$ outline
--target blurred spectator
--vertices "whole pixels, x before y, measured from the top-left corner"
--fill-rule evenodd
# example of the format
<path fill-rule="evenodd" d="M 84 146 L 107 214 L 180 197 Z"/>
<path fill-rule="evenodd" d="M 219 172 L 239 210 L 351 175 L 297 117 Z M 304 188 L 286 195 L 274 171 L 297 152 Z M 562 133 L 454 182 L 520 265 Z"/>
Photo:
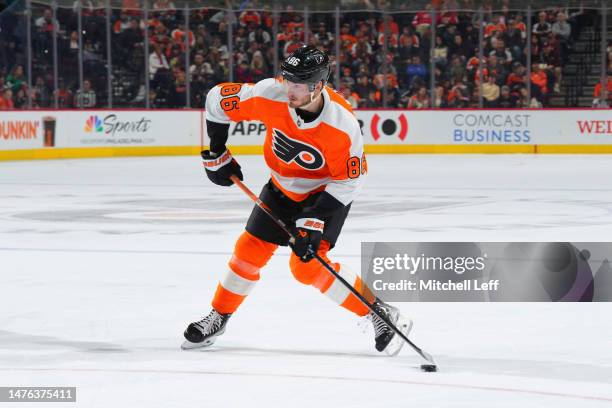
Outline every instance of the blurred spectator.
<path fill-rule="evenodd" d="M 559 48 L 555 47 L 555 45 L 551 43 L 548 43 L 544 45 L 542 57 L 541 59 L 547 71 L 553 74 L 554 82 L 553 89 L 556 94 L 560 93 L 560 88 L 562 77 L 562 63 L 560 57 Z"/>
<path fill-rule="evenodd" d="M 483 78 L 485 82 L 489 80 L 487 79 L 491 76 L 495 77 L 498 82 L 498 85 L 504 85 L 508 75 L 508 74 L 504 66 L 498 63 L 498 59 L 496 55 L 491 55 L 488 59 L 485 67 L 483 71 Z M 479 82 L 479 74 L 477 71 L 476 78 L 476 82 Z"/>
<path fill-rule="evenodd" d="M 1 91 L 5 88 L 5 82 L 6 80 L 4 75 L 3 74 L 1 68 L 0 70 L 0 93 L 1 95 Z"/>
<path fill-rule="evenodd" d="M 390 14 L 384 14 L 383 20 L 380 23 L 377 28 L 379 33 L 383 33 L 387 31 L 395 37 L 396 39 L 399 34 L 399 25 L 394 21 L 394 17 Z"/>
<path fill-rule="evenodd" d="M 265 59 L 262 52 L 258 50 L 253 53 L 250 68 L 251 73 L 253 82 L 257 82 L 268 77 L 268 67 Z"/>
<path fill-rule="evenodd" d="M 236 76 L 236 81 L 239 82 L 244 83 L 242 82 L 252 83 L 253 79 L 249 66 L 246 61 L 242 61 L 236 69 L 235 78 Z"/>
<path fill-rule="evenodd" d="M 452 58 L 449 70 L 448 71 L 450 80 L 455 80 L 464 81 L 466 74 L 466 69 L 459 56 L 455 54 Z"/>
<path fill-rule="evenodd" d="M 551 31 L 551 26 L 547 20 L 547 14 L 545 11 L 541 11 L 538 15 L 538 21 L 533 27 L 532 31 L 536 38 L 540 39 L 539 38 L 547 36 Z"/>
<path fill-rule="evenodd" d="M 325 23 L 320 23 L 317 30 L 314 35 L 316 39 L 318 44 L 322 45 L 326 49 L 330 50 L 334 40 L 334 36 L 327 29 Z"/>
<path fill-rule="evenodd" d="M 453 42 L 450 48 L 450 54 L 462 58 L 466 61 L 470 56 L 474 54 L 474 49 L 467 44 L 465 42 L 461 34 L 456 34 L 453 38 Z"/>
<path fill-rule="evenodd" d="M 70 54 L 75 55 L 78 53 L 79 47 L 78 32 L 76 31 L 72 31 L 68 40 L 67 46 L 67 50 Z"/>
<path fill-rule="evenodd" d="M 142 48 L 144 40 L 143 31 L 139 25 L 139 22 L 135 19 L 131 19 L 128 24 L 126 28 L 122 31 L 120 36 L 118 37 L 118 41 L 121 45 L 121 47 L 117 47 L 121 50 L 121 55 L 125 58 L 129 57 L 131 53 L 133 53 L 137 47 Z"/>
<path fill-rule="evenodd" d="M 400 39 L 399 54 L 402 59 L 408 61 L 412 61 L 413 57 L 417 56 L 420 57 L 422 53 L 419 47 L 416 35 L 411 35 L 407 28 L 406 30 L 407 33 L 404 33 Z"/>
<path fill-rule="evenodd" d="M 288 41 L 285 44 L 283 56 L 283 58 L 285 58 L 292 54 L 297 49 L 302 46 L 302 42 L 300 39 L 300 33 L 296 31 L 290 36 Z"/>
<path fill-rule="evenodd" d="M 120 18 L 117 18 L 113 25 L 113 31 L 116 35 L 121 33 L 125 30 L 129 28 L 130 24 L 127 13 L 123 12 L 122 12 L 119 17 Z"/>
<path fill-rule="evenodd" d="M 489 75 L 487 81 L 483 84 L 482 88 L 482 92 L 484 101 L 484 107 L 491 108 L 497 107 L 498 102 L 501 93 L 499 85 L 496 84 L 497 78 L 493 75 Z"/>
<path fill-rule="evenodd" d="M 170 93 L 170 107 L 177 108 L 186 107 L 186 91 L 187 87 L 185 71 L 181 69 L 176 69 L 174 76 L 173 86 Z"/>
<path fill-rule="evenodd" d="M 480 106 L 480 87 L 476 86 L 472 91 L 470 95 L 469 101 L 467 107 L 470 108 L 479 108 Z"/>
<path fill-rule="evenodd" d="M 249 25 L 259 26 L 261 23 L 261 18 L 260 14 L 256 11 L 250 10 L 245 10 L 240 14 L 239 18 L 239 22 L 241 26 L 251 26 Z"/>
<path fill-rule="evenodd" d="M 11 110 L 15 109 L 15 106 L 13 100 L 13 93 L 11 89 L 9 88 L 5 88 L 0 97 L 0 110 Z"/>
<path fill-rule="evenodd" d="M 250 32 L 249 34 L 248 41 L 251 43 L 256 43 L 264 45 L 266 45 L 270 43 L 272 39 L 270 34 L 261 27 L 257 27 L 255 30 Z"/>
<path fill-rule="evenodd" d="M 59 30 L 59 24 L 57 20 L 53 21 L 53 14 L 52 9 L 48 8 L 44 10 L 42 17 L 35 19 L 34 24 L 37 29 L 42 32 L 51 33 L 53 30 L 53 25 L 55 24 L 56 29 Z"/>
<path fill-rule="evenodd" d="M 342 48 L 346 51 L 346 50 L 350 49 L 355 42 L 357 42 L 357 38 L 353 35 L 351 34 L 350 29 L 351 29 L 350 24 L 346 23 L 344 23 L 341 28 L 340 39 Z"/>
<path fill-rule="evenodd" d="M 50 107 L 50 92 L 42 76 L 37 76 L 35 82 L 33 89 L 32 100 L 33 98 L 33 104 L 37 107 Z"/>
<path fill-rule="evenodd" d="M 158 44 L 153 44 L 153 51 L 149 57 L 149 71 L 150 79 L 155 82 L 154 86 L 158 86 L 156 85 L 165 78 L 161 77 L 167 77 L 170 66 L 167 59 L 165 54 L 162 51 L 162 47 Z"/>
<path fill-rule="evenodd" d="M 382 104 L 377 94 L 377 90 L 371 90 L 368 94 L 367 98 L 364 104 L 363 105 L 364 108 L 377 108 L 382 107 Z"/>
<path fill-rule="evenodd" d="M 525 88 L 521 88 L 516 96 L 516 107 L 520 109 L 524 109 L 532 107 L 528 98 L 528 90 Z M 536 98 L 531 98 L 534 99 Z"/>
<path fill-rule="evenodd" d="M 461 79 L 457 78 L 454 82 L 454 84 L 450 91 L 448 95 L 448 106 L 452 108 L 464 108 L 468 107 L 469 102 L 470 98 L 470 92 L 467 86 L 463 83 Z"/>
<path fill-rule="evenodd" d="M 435 64 L 439 66 L 444 67 L 448 64 L 448 54 L 449 50 L 447 46 L 443 42 L 442 37 L 438 36 L 436 38 L 436 44 L 433 53 L 433 60 Z"/>
<path fill-rule="evenodd" d="M 508 76 L 506 81 L 506 85 L 510 87 L 511 92 L 518 92 L 519 89 L 526 86 L 526 70 L 524 66 L 519 62 L 514 62 L 512 73 Z"/>
<path fill-rule="evenodd" d="M 594 99 L 591 107 L 600 108 L 606 108 L 612 106 L 612 77 L 608 77 L 605 82 L 606 86 L 602 88 L 602 83 L 598 82 L 594 90 Z"/>
<path fill-rule="evenodd" d="M 91 87 L 91 82 L 87 79 L 83 81 L 83 89 L 79 89 L 76 93 L 74 100 L 74 106 L 81 109 L 94 108 L 96 107 L 96 95 L 95 91 Z"/>
<path fill-rule="evenodd" d="M 592 105 L 593 108 L 610 108 L 610 104 L 612 101 L 610 95 L 610 94 L 606 88 L 604 88 L 602 94 L 600 91 L 600 97 L 594 99 Z"/>
<path fill-rule="evenodd" d="M 503 21 L 501 21 L 501 15 L 494 15 L 491 23 L 485 25 L 484 34 L 485 38 L 488 38 L 494 36 L 499 33 L 504 33 L 507 27 Z"/>
<path fill-rule="evenodd" d="M 167 52 L 167 61 L 170 67 L 184 66 L 185 57 L 182 52 L 180 44 L 172 43 L 174 44 L 168 47 L 169 52 Z"/>
<path fill-rule="evenodd" d="M 474 56 L 467 61 L 466 68 L 466 72 L 468 77 L 468 81 L 471 83 L 478 82 L 480 75 L 480 65 L 482 64 L 483 67 L 486 67 L 488 59 L 484 58 L 480 62 L 478 57 Z"/>
<path fill-rule="evenodd" d="M 551 29 L 552 33 L 558 36 L 566 42 L 570 40 L 571 36 L 571 27 L 567 21 L 567 16 L 562 12 L 557 13 L 557 21 L 553 24 Z"/>
<path fill-rule="evenodd" d="M 341 93 L 342 95 L 351 106 L 354 109 L 358 107 L 358 102 L 354 95 L 351 92 L 350 88 L 346 87 L 341 89 Z"/>
<path fill-rule="evenodd" d="M 407 107 L 409 109 L 426 109 L 430 107 L 430 100 L 427 91 L 426 87 L 420 87 L 415 95 L 412 96 L 409 101 Z"/>
<path fill-rule="evenodd" d="M 437 86 L 435 89 L 435 96 L 433 100 L 433 106 L 436 108 L 444 108 L 448 107 L 448 96 L 447 96 L 445 88 L 442 86 Z"/>
<path fill-rule="evenodd" d="M 531 82 L 537 87 L 541 96 L 540 102 L 544 100 L 548 94 L 548 76 L 544 70 L 544 66 L 540 64 L 532 64 Z"/>
<path fill-rule="evenodd" d="M 407 76 L 407 82 L 411 88 L 415 79 L 415 78 L 419 78 L 424 81 L 427 76 L 427 69 L 424 64 L 422 64 L 420 56 L 413 56 L 411 63 L 407 66 L 406 70 Z"/>
<path fill-rule="evenodd" d="M 559 42 L 560 47 L 559 48 L 560 57 L 562 64 L 565 64 L 567 61 L 569 49 L 571 45 L 571 35 L 572 33 L 570 24 L 567 21 L 567 16 L 562 12 L 557 13 L 557 20 L 552 26 L 552 32 L 556 37 Z"/>
<path fill-rule="evenodd" d="M 495 56 L 500 64 L 510 66 L 513 60 L 512 54 L 508 48 L 507 49 L 505 43 L 502 39 L 498 39 L 493 49 L 488 56 Z"/>
<path fill-rule="evenodd" d="M 360 58 L 364 59 L 368 56 L 373 54 L 373 50 L 371 44 L 368 42 L 366 37 L 362 36 L 357 41 L 351 48 L 351 53 L 354 58 Z"/>
<path fill-rule="evenodd" d="M 497 104 L 498 108 L 508 109 L 512 109 L 516 108 L 517 98 L 519 97 L 511 95 L 510 87 L 506 85 L 501 87 L 501 94 Z"/>
<path fill-rule="evenodd" d="M 6 79 L 6 86 L 11 88 L 11 89 L 15 95 L 18 90 L 23 88 L 27 86 L 23 66 L 21 65 L 15 65 Z"/>
<path fill-rule="evenodd" d="M 431 4 L 427 4 L 425 10 L 416 13 L 412 22 L 412 26 L 415 28 L 416 32 L 422 35 L 429 30 L 432 23 L 433 23 L 432 16 L 431 12 L 432 8 Z"/>
<path fill-rule="evenodd" d="M 352 89 L 355 84 L 355 80 L 353 78 L 352 73 L 350 67 L 344 67 L 342 70 L 342 75 L 340 81 L 343 85 Z"/>
<path fill-rule="evenodd" d="M 58 108 L 65 109 L 73 107 L 73 103 L 72 102 L 73 98 L 72 93 L 65 85 L 64 79 L 59 78 L 58 83 L 58 88 L 54 95 L 57 97 L 58 103 Z"/>
<path fill-rule="evenodd" d="M 387 106 L 398 106 L 400 99 L 400 95 L 396 85 L 393 80 L 387 80 L 387 85 L 383 88 L 384 96 L 386 99 Z"/>
<path fill-rule="evenodd" d="M 28 106 L 28 98 L 26 93 L 25 88 L 19 88 L 15 94 L 14 99 L 14 105 L 15 109 L 26 109 Z"/>
<path fill-rule="evenodd" d="M 368 76 L 365 74 L 360 74 L 358 77 L 357 82 L 354 88 L 355 91 L 364 104 L 366 99 L 367 99 L 370 92 L 376 92 L 376 88 L 369 80 Z"/>
<path fill-rule="evenodd" d="M 502 38 L 503 38 L 506 46 L 511 53 L 512 59 L 513 61 L 518 60 L 522 60 L 524 56 L 524 49 L 526 42 L 526 28 L 524 23 L 520 19 L 521 15 L 519 13 L 514 20 L 510 20 L 510 25 L 508 29 Z"/>
<path fill-rule="evenodd" d="M 59 34 L 60 28 L 59 21 L 53 19 L 53 14 L 51 9 L 47 7 L 44 11 L 42 16 L 34 20 L 35 33 L 34 34 L 34 52 L 38 55 L 47 55 L 47 57 L 51 57 L 50 51 L 52 40 L 52 34 L 55 26 L 55 28 Z"/>

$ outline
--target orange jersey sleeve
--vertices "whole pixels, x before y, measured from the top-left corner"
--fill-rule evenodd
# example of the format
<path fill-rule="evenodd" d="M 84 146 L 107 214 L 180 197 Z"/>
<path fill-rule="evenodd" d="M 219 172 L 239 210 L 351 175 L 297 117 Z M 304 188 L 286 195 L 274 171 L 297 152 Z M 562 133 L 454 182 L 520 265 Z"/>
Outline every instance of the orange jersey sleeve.
<path fill-rule="evenodd" d="M 215 86 L 208 92 L 206 102 L 206 119 L 214 122 L 227 124 L 231 121 L 238 122 L 245 120 L 261 120 L 263 115 L 261 110 L 268 108 L 269 102 L 279 95 L 272 95 L 273 91 L 279 89 L 274 78 L 267 78 L 255 84 L 249 83 L 222 83 Z"/>

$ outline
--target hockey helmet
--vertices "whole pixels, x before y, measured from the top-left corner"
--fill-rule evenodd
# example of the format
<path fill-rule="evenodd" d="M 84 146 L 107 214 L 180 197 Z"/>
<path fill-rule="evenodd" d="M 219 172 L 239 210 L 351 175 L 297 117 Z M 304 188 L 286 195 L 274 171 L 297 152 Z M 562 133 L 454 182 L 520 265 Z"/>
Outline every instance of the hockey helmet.
<path fill-rule="evenodd" d="M 280 68 L 282 77 L 287 80 L 296 83 L 309 84 L 309 90 L 312 92 L 319 81 L 323 81 L 323 85 L 327 84 L 331 71 L 331 66 L 329 58 L 327 54 L 312 46 L 302 46 L 295 51 L 283 61 Z"/>

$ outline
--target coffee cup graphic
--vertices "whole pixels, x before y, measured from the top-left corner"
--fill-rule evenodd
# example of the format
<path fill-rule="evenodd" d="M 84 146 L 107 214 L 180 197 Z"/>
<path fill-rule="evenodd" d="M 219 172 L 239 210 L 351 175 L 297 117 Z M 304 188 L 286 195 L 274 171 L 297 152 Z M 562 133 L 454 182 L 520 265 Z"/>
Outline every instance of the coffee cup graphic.
<path fill-rule="evenodd" d="M 44 116 L 43 119 L 44 143 L 44 147 L 54 147 L 55 145 L 56 118 L 51 116 Z"/>

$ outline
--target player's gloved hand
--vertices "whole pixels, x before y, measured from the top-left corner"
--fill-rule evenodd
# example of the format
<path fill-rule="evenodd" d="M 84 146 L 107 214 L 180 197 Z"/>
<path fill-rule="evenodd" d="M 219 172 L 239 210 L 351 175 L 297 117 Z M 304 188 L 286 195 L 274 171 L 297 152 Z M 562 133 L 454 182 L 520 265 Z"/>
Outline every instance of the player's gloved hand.
<path fill-rule="evenodd" d="M 206 150 L 202 151 L 201 154 L 204 168 L 209 179 L 214 183 L 221 186 L 231 186 L 233 183 L 229 176 L 236 175 L 242 182 L 243 176 L 240 166 L 232 156 L 229 150 L 225 149 L 222 153 L 217 153 Z"/>
<path fill-rule="evenodd" d="M 294 233 L 295 241 L 290 245 L 294 253 L 299 257 L 302 262 L 308 262 L 313 258 L 313 254 L 317 252 L 322 239 L 324 227 L 324 221 L 313 217 L 299 217 L 295 223 L 296 225 L 293 232 Z"/>

